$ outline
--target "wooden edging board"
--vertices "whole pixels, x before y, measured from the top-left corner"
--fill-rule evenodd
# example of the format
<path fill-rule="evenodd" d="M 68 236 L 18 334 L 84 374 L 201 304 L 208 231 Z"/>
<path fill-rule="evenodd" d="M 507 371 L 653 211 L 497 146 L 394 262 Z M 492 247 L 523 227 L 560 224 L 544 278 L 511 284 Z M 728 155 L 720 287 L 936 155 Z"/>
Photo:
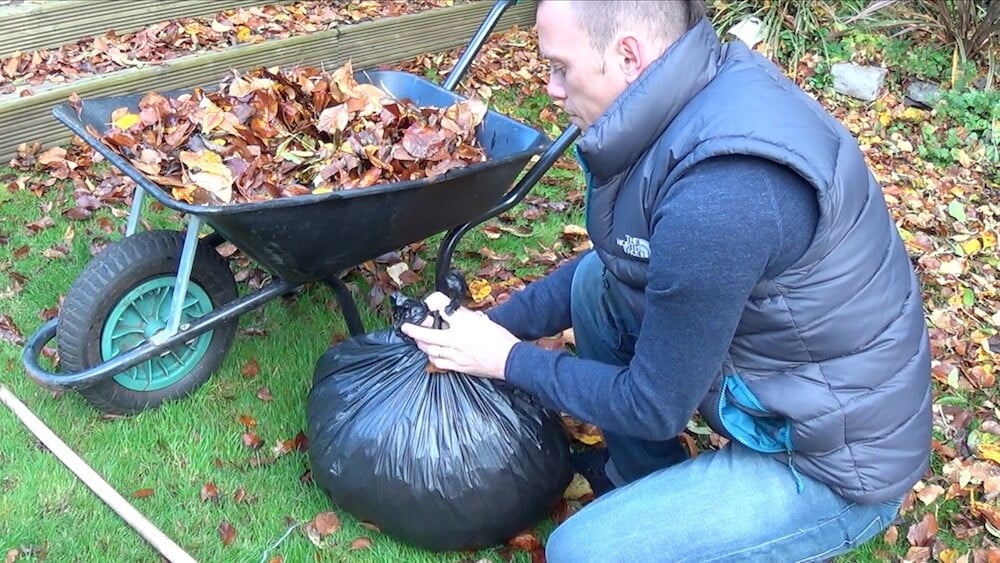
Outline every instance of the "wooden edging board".
<path fill-rule="evenodd" d="M 58 47 L 91 36 L 104 34 L 112 30 L 119 34 L 134 31 L 154 23 L 185 17 L 202 17 L 232 9 L 286 3 L 292 0 L 44 0 L 29 0 L 24 3 L 0 6 L 0 57 L 7 56 L 15 52 Z"/>

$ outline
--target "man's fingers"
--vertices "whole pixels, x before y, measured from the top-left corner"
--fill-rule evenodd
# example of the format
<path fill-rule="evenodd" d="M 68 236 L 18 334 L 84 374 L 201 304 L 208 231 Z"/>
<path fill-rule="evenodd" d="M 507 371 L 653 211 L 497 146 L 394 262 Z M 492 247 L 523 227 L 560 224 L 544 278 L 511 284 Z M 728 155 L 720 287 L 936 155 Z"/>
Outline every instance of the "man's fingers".
<path fill-rule="evenodd" d="M 435 367 L 442 370 L 449 371 L 461 372 L 460 366 L 455 362 L 451 360 L 440 358 L 433 358 L 431 361 Z"/>
<path fill-rule="evenodd" d="M 430 311 L 441 311 L 447 307 L 450 304 L 451 300 L 447 295 L 437 291 L 430 294 L 424 301 Z"/>
<path fill-rule="evenodd" d="M 445 331 L 437 329 L 423 327 L 409 323 L 404 323 L 400 329 L 403 333 L 419 342 L 441 345 L 449 342 L 449 337 Z"/>

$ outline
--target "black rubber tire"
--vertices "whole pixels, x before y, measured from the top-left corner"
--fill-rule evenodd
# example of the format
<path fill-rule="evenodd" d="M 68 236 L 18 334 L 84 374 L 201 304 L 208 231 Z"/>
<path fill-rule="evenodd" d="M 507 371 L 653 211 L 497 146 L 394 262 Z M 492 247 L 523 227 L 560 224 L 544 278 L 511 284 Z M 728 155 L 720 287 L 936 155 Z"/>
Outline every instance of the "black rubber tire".
<path fill-rule="evenodd" d="M 121 298 L 139 284 L 154 278 L 176 275 L 185 236 L 177 231 L 147 231 L 132 235 L 111 245 L 95 257 L 75 280 L 67 294 L 60 312 L 57 333 L 59 355 L 63 371 L 71 373 L 94 367 L 102 362 L 100 346 L 102 330 L 108 317 Z M 101 411 L 116 414 L 133 414 L 158 406 L 165 401 L 181 398 L 190 394 L 209 378 L 225 358 L 235 336 L 238 320 L 234 319 L 214 328 L 211 342 L 201 361 L 193 366 L 187 374 L 170 386 L 147 392 L 128 389 L 111 378 L 79 390 L 80 394 Z M 234 278 L 225 260 L 208 244 L 199 241 L 191 277 L 208 295 L 214 309 L 233 301 L 238 295 Z"/>

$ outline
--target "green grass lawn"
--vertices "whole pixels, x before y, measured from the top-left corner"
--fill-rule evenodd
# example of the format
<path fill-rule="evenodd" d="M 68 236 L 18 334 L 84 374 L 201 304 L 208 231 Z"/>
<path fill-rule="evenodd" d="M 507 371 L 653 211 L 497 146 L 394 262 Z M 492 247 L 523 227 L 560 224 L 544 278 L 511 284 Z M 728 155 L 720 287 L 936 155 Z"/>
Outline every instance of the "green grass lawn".
<path fill-rule="evenodd" d="M 205 561 L 256 561 L 294 525 L 307 523 L 318 513 L 333 508 L 321 489 L 300 479 L 309 467 L 305 453 L 288 453 L 267 464 L 252 464 L 253 458 L 266 459 L 275 441 L 290 439 L 305 428 L 305 403 L 314 362 L 333 340 L 348 332 L 328 289 L 315 284 L 293 299 L 277 300 L 242 317 L 234 346 L 218 372 L 191 397 L 129 418 L 107 418 L 72 391 L 57 397 L 25 377 L 18 346 L 0 344 L 0 358 L 5 368 L 0 379 L 100 474 L 162 530 L 196 558 Z M 7 409 L 0 409 L 0 536 L 0 550 L 44 551 L 51 561 L 141 561 L 157 559 L 154 551 L 47 451 Z M 0 233 L 10 239 L 0 247 L 0 292 L 7 291 L 1 313 L 9 314 L 27 338 L 43 321 L 40 312 L 55 306 L 89 259 L 94 236 L 121 237 L 103 232 L 98 218 L 107 217 L 119 228 L 126 222 L 103 209 L 87 220 L 72 221 L 59 214 L 71 205 L 71 186 L 62 181 L 38 196 L 28 191 L 0 191 L 3 221 Z M 339 511 L 343 526 L 324 549 L 317 548 L 299 527 L 267 555 L 287 560 L 442 561 L 499 557 L 497 549 L 474 553 L 433 554 L 415 549 L 364 528 L 350 516 Z M 464 237 L 455 264 L 471 279 L 484 262 L 477 250 L 487 245 L 497 253 L 511 253 L 510 269 L 520 276 L 541 276 L 545 267 L 532 263 L 530 253 L 557 243 L 566 223 L 582 223 L 582 209 L 572 205 L 568 211 L 524 219 L 522 205 L 509 212 L 516 224 L 531 230 L 527 238 L 504 233 L 494 241 L 477 230 Z M 555 169 L 531 193 L 549 200 L 563 200 L 568 186 L 579 190 L 582 180 L 577 172 Z M 387 326 L 388 316 L 367 306 L 367 285 L 355 271 L 356 294 L 367 329 Z M 431 288 L 438 235 L 420 253 L 428 263 L 420 283 L 405 290 L 409 295 L 422 296 Z M 241 415 L 252 417 L 265 446 L 255 452 L 243 445 Z M 162 210 L 145 214 L 155 228 L 178 228 L 177 217 Z M 237 531 L 234 542 L 224 548 L 218 529 L 225 520 Z M 219 488 L 219 502 L 203 502 L 199 491 L 210 481 Z M 33 235 L 26 224 L 51 215 L 55 225 Z M 351 542 L 362 535 L 372 538 L 371 550 L 350 551 Z M 44 256 L 45 251 L 60 243 L 69 249 L 65 257 Z M 243 376 L 243 367 L 256 360 L 260 373 L 254 377 Z M 266 402 L 257 397 L 259 388 L 268 387 L 274 399 Z M 134 498 L 134 492 L 150 488 L 153 494 Z M 547 533 L 553 525 L 544 522 L 537 531 Z M 0 176 L 19 174 L 11 169 L 0 169 Z M 241 489 L 246 494 L 238 502 L 233 495 Z"/>
<path fill-rule="evenodd" d="M 348 333 L 331 294 L 324 286 L 312 285 L 295 298 L 278 300 L 240 318 L 237 340 L 219 371 L 191 397 L 129 418 L 107 418 L 72 391 L 57 397 L 25 377 L 18 347 L 0 342 L 1 380 L 116 489 L 196 559 L 204 561 L 259 561 L 281 556 L 286 561 L 450 561 L 503 560 L 499 547 L 475 553 L 431 553 L 410 547 L 364 527 L 346 513 L 338 511 L 343 525 L 320 549 L 309 540 L 301 527 L 321 512 L 335 509 L 317 486 L 300 480 L 309 467 L 305 453 L 291 452 L 269 462 L 269 452 L 276 441 L 290 439 L 306 427 L 305 406 L 314 361 L 332 342 Z M 156 553 L 32 437 L 7 409 L 0 411 L 0 553 L 19 548 L 24 558 L 46 553 L 49 561 L 156 561 Z M 70 206 L 72 187 L 63 181 L 42 193 L 0 190 L 1 234 L 9 239 L 0 248 L 0 314 L 9 314 L 27 338 L 42 322 L 41 312 L 55 306 L 90 258 L 93 237 L 121 238 L 104 232 L 101 225 L 125 226 L 125 219 L 103 209 L 87 220 L 71 221 L 59 213 Z M 544 274 L 547 266 L 536 259 L 537 253 L 560 243 L 564 225 L 584 222 L 579 202 L 567 204 L 565 212 L 526 213 L 525 203 L 507 213 L 523 237 L 501 230 L 499 238 L 487 237 L 479 227 L 464 237 L 455 264 L 471 280 L 488 261 L 480 255 L 480 248 L 514 256 L 505 267 L 526 280 Z M 496 108 L 554 134 L 558 130 L 538 119 L 542 108 L 551 107 L 543 94 L 522 98 L 499 91 L 492 102 Z M 580 172 L 564 167 L 552 169 L 530 194 L 550 202 L 566 201 L 568 192 L 583 189 Z M 880 535 L 841 561 L 877 561 L 904 555 L 908 546 L 903 528 L 899 541 L 888 547 Z M 388 315 L 367 305 L 368 282 L 356 271 L 350 275 L 367 329 L 387 326 Z M 424 296 L 431 288 L 439 235 L 431 238 L 419 255 L 428 262 L 419 283 L 405 290 L 411 296 Z M 252 417 L 265 446 L 255 452 L 242 444 L 245 416 Z M 154 228 L 179 228 L 178 218 L 162 209 L 145 214 Z M 33 235 L 26 224 L 51 215 L 55 225 Z M 200 491 L 210 481 L 220 490 L 218 502 L 202 501 Z M 218 529 L 226 521 L 236 530 L 235 540 L 224 547 Z M 372 539 L 371 549 L 351 551 L 351 542 L 362 536 Z M 46 251 L 59 243 L 70 251 L 62 257 L 45 256 Z M 547 520 L 534 529 L 543 539 L 554 526 Z M 244 367 L 255 361 L 260 369 L 255 377 L 244 376 Z M 263 386 L 274 396 L 269 402 L 257 397 Z M 514 560 L 530 561 L 528 553 L 518 552 Z M 0 167 L 0 178 L 19 173 Z M 133 494 L 146 488 L 153 494 L 136 498 Z M 271 547 L 297 525 L 276 548 Z"/>

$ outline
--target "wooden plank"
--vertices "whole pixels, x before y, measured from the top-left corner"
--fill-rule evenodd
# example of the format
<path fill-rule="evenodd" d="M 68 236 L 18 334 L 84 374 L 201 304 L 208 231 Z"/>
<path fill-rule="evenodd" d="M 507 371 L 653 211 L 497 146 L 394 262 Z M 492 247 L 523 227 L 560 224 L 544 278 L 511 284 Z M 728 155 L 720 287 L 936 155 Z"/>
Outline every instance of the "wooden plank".
<path fill-rule="evenodd" d="M 331 69 L 351 59 L 357 70 L 392 63 L 427 52 L 442 51 L 467 44 L 491 7 L 489 2 L 475 2 L 413 14 L 343 26 L 318 33 L 232 48 L 226 51 L 195 54 L 169 61 L 165 64 L 124 70 L 106 75 L 85 78 L 67 84 L 39 86 L 34 95 L 22 98 L 12 96 L 0 97 L 0 164 L 5 164 L 15 156 L 18 144 L 38 141 L 47 146 L 70 141 L 71 133 L 51 115 L 52 106 L 67 100 L 74 91 L 82 98 L 138 93 L 214 85 L 232 69 L 247 70 L 260 66 L 323 65 Z M 516 25 L 524 28 L 534 22 L 534 3 L 525 2 L 509 10 L 495 29 L 501 31 Z"/>
<path fill-rule="evenodd" d="M 24 4 L 0 7 L 0 57 L 9 55 L 15 52 L 58 47 L 91 36 L 102 35 L 111 30 L 119 34 L 134 31 L 155 23 L 177 18 L 209 16 L 230 9 L 288 2 L 292 0 L 36 0 Z"/>

